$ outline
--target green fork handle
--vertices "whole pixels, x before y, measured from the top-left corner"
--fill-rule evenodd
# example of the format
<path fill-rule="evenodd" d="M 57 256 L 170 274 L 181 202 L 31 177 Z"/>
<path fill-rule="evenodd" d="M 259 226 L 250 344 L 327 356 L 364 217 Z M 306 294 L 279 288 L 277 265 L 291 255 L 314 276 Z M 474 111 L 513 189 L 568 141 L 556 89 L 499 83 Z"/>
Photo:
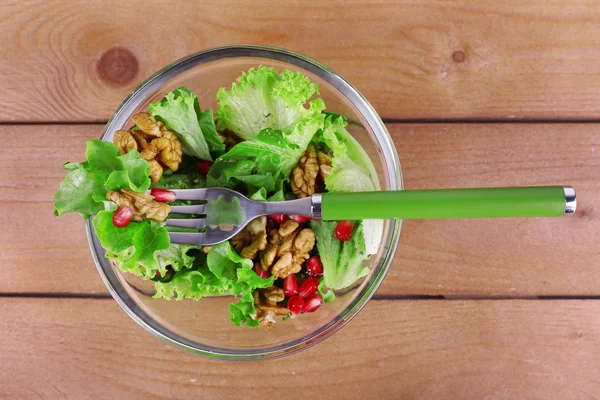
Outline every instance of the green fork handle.
<path fill-rule="evenodd" d="M 548 217 L 574 213 L 576 206 L 575 190 L 569 186 L 542 186 L 534 187 L 484 188 L 415 190 L 344 193 L 321 193 L 321 211 L 323 220 L 397 219 L 485 218 L 508 217 Z"/>

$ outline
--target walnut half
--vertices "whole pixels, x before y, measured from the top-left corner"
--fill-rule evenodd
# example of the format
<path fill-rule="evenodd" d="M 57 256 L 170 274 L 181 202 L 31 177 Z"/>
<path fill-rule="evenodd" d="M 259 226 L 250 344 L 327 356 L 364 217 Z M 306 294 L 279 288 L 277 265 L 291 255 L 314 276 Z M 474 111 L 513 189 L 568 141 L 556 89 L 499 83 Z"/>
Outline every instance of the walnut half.
<path fill-rule="evenodd" d="M 119 130 L 115 132 L 113 139 L 113 143 L 120 149 L 121 154 L 125 154 L 133 149 L 138 150 L 138 145 L 135 139 L 129 131 L 125 130 Z"/>
<path fill-rule="evenodd" d="M 134 149 L 140 151 L 140 157 L 149 162 L 150 166 L 149 176 L 153 182 L 159 182 L 166 167 L 176 173 L 182 160 L 182 146 L 181 142 L 175 133 L 167 129 L 165 125 L 148 113 L 143 112 L 134 115 L 133 119 L 140 130 L 118 130 L 113 137 L 113 141 L 123 155 Z"/>
<path fill-rule="evenodd" d="M 256 219 L 249 223 L 245 229 L 231 239 L 231 242 L 234 248 L 239 254 L 241 256 L 245 258 L 253 259 L 257 256 L 259 251 L 265 250 L 267 244 L 266 221 L 266 217 L 263 216 Z"/>
<path fill-rule="evenodd" d="M 291 311 L 287 307 L 281 306 L 277 304 L 285 299 L 284 290 L 275 286 L 270 287 L 265 289 L 259 289 L 254 292 L 254 301 L 257 312 L 255 319 L 259 321 L 261 326 L 270 331 L 276 322 L 275 316 L 281 316 L 283 317 L 291 315 Z"/>
<path fill-rule="evenodd" d="M 162 122 L 157 121 L 152 115 L 146 112 L 140 112 L 132 117 L 134 122 L 141 131 L 150 136 L 157 137 L 162 137 L 161 129 L 163 126 Z"/>
<path fill-rule="evenodd" d="M 285 278 L 290 275 L 299 272 L 305 260 L 310 257 L 310 252 L 313 248 L 315 243 L 315 234 L 310 228 L 301 228 L 297 222 L 288 219 L 278 230 L 272 230 L 269 234 L 269 243 L 266 249 L 260 255 L 261 267 L 265 270 L 271 269 L 271 274 L 276 278 Z"/>
<path fill-rule="evenodd" d="M 319 172 L 319 166 L 315 149 L 313 146 L 309 146 L 305 153 L 294 168 L 292 172 L 291 188 L 293 193 L 297 195 L 300 198 L 308 197 L 314 194 L 316 179 Z"/>
<path fill-rule="evenodd" d="M 128 206 L 132 208 L 133 212 L 132 220 L 137 221 L 141 221 L 145 218 L 154 220 L 158 222 L 164 221 L 170 212 L 170 207 L 168 204 L 155 201 L 153 197 L 145 193 L 134 192 L 128 189 L 123 189 L 120 191 L 109 191 L 106 196 L 107 199 L 116 203 L 119 207 Z"/>
<path fill-rule="evenodd" d="M 332 167 L 332 161 L 330 156 L 326 154 L 321 151 L 320 150 L 317 154 L 317 158 L 319 167 L 319 176 L 323 182 L 331 173 Z"/>

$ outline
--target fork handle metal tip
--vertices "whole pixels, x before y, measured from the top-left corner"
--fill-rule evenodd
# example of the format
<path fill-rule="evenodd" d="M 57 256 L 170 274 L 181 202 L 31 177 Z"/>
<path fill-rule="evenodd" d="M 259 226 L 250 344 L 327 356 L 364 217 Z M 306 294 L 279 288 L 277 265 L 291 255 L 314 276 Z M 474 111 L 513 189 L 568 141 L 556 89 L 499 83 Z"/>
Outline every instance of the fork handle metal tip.
<path fill-rule="evenodd" d="M 576 209 L 576 199 L 575 190 L 569 186 L 542 186 L 536 187 L 453 189 L 414 190 L 350 193 L 322 193 L 322 219 L 329 220 L 391 219 L 495 218 L 502 217 L 546 217 L 573 214 Z"/>
<path fill-rule="evenodd" d="M 575 189 L 571 186 L 563 186 L 564 193 L 565 197 L 565 209 L 564 213 L 567 214 L 573 214 L 576 212 L 577 204 L 576 194 Z"/>

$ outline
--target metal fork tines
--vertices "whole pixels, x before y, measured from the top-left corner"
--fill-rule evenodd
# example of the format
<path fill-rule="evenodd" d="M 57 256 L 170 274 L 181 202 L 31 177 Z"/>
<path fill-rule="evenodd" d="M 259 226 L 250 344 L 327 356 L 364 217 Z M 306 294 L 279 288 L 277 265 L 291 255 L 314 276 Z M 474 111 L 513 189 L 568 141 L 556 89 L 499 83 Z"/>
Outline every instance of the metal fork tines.
<path fill-rule="evenodd" d="M 176 194 L 176 200 L 189 200 L 198 202 L 201 204 L 171 206 L 171 214 L 178 214 L 194 215 L 194 218 L 175 218 L 171 215 L 166 222 L 166 227 L 195 230 L 197 231 L 170 231 L 169 235 L 172 243 L 201 245 L 212 245 L 228 240 L 237 234 L 251 221 L 260 216 L 274 214 L 294 214 L 308 216 L 312 218 L 320 218 L 320 195 L 296 200 L 276 202 L 263 202 L 253 201 L 233 190 L 222 188 L 208 188 L 206 189 L 192 189 L 170 190 Z"/>

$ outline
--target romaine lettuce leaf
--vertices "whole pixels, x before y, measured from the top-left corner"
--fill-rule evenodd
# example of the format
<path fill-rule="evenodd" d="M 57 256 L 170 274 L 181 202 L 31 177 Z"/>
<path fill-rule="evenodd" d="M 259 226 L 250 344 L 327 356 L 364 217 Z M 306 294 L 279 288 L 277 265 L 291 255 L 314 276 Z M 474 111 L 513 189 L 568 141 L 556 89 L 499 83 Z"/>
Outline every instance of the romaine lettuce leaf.
<path fill-rule="evenodd" d="M 315 233 L 316 242 L 323 266 L 323 278 L 322 285 L 319 285 L 319 289 L 322 293 L 325 287 L 335 290 L 342 289 L 351 285 L 361 278 L 369 274 L 369 270 L 364 264 L 369 258 L 366 252 L 362 224 L 357 224 L 350 241 L 342 242 L 336 239 L 334 233 L 337 221 L 311 221 L 311 228 Z"/>
<path fill-rule="evenodd" d="M 228 152 L 217 159 L 209 171 L 207 181 L 207 187 L 225 187 L 235 189 L 243 189 L 251 196 L 262 188 L 270 195 L 282 190 L 284 182 L 288 181 L 292 170 L 304 153 L 313 136 L 323 125 L 324 116 L 321 111 L 324 107 L 322 100 L 318 99 L 311 103 L 312 115 L 296 122 L 293 126 L 282 130 L 266 129 L 260 132 L 257 136 L 236 145 Z"/>
<path fill-rule="evenodd" d="M 59 189 L 54 197 L 55 215 L 59 216 L 71 212 L 79 212 L 85 219 L 108 207 L 105 196 L 108 191 L 124 188 L 128 188 L 135 191 L 142 192 L 149 188 L 151 182 L 148 174 L 150 167 L 147 161 L 140 158 L 139 154 L 135 149 L 124 155 L 121 155 L 118 148 L 112 143 L 99 140 L 89 140 L 86 146 L 86 161 L 82 163 L 66 163 L 62 169 L 70 171 L 60 184 Z"/>
<path fill-rule="evenodd" d="M 319 281 L 318 290 L 318 294 L 322 297 L 324 302 L 327 303 L 333 301 L 335 298 L 335 293 L 331 290 L 326 287 L 325 282 L 323 277 L 321 277 Z"/>
<path fill-rule="evenodd" d="M 310 109 L 305 108 L 305 104 L 314 94 L 318 94 L 318 86 L 301 73 L 287 70 L 279 74 L 272 68 L 261 66 L 256 70 L 252 68 L 247 73 L 243 73 L 232 86 L 230 92 L 222 88 L 217 92 L 217 98 L 219 103 L 216 115 L 219 129 L 229 129 L 243 139 L 249 139 L 257 135 L 263 130 L 267 128 L 282 130 L 289 128 L 300 120 L 311 116 L 312 113 Z"/>
<path fill-rule="evenodd" d="M 329 114 L 325 121 L 323 130 L 318 133 L 316 140 L 328 147 L 332 153 L 332 171 L 325 181 L 325 185 L 328 191 L 335 192 L 352 192 L 380 190 L 380 186 L 376 171 L 372 162 L 366 152 L 345 128 L 347 124 L 345 117 L 335 114 Z M 383 232 L 383 220 L 363 220 L 363 227 L 367 254 L 376 254 L 380 244 Z"/>
<path fill-rule="evenodd" d="M 336 290 L 349 286 L 369 273 L 369 269 L 364 266 L 365 260 L 369 259 L 369 254 L 375 254 L 379 247 L 383 231 L 383 220 L 365 220 L 356 223 L 354 232 L 350 241 L 342 242 L 336 239 L 334 233 L 337 221 L 312 221 L 311 226 L 315 233 L 317 247 L 323 264 L 324 274 L 319 290 L 323 291 L 325 287 Z M 351 192 L 379 190 L 380 187 L 375 169 L 370 159 L 364 150 L 345 128 L 347 124 L 345 117 L 335 114 L 327 114 L 324 124 L 324 129 L 316 135 L 315 140 L 324 147 L 330 150 L 332 157 L 332 168 L 331 173 L 325 180 L 326 189 L 331 192 Z"/>
<path fill-rule="evenodd" d="M 256 314 L 252 292 L 258 288 L 266 288 L 272 286 L 274 281 L 273 276 L 265 279 L 259 277 L 253 270 L 253 264 L 252 260 L 239 256 L 227 241 L 211 247 L 206 260 L 206 264 L 196 263 L 192 269 L 178 271 L 170 282 L 155 282 L 157 292 L 155 296 L 170 299 L 174 297 L 178 300 L 188 298 L 198 300 L 207 296 L 221 295 L 230 293 L 236 296 L 240 296 L 240 301 L 229 306 L 232 322 L 237 325 L 245 323 L 252 327 L 258 325 L 258 321 L 252 319 Z"/>
<path fill-rule="evenodd" d="M 197 97 L 194 93 L 183 87 L 168 93 L 159 101 L 149 106 L 149 113 L 159 120 L 163 121 L 169 130 L 173 130 L 182 142 L 182 149 L 184 153 L 206 160 L 213 161 L 213 156 L 219 156 L 224 152 L 225 146 L 215 128 L 211 109 L 201 113 Z"/>
<path fill-rule="evenodd" d="M 378 190 L 380 188 L 375 169 L 370 159 L 364 150 L 360 145 L 345 128 L 347 122 L 345 118 L 341 116 L 328 116 L 324 123 L 324 128 L 317 138 L 317 140 L 325 144 L 332 152 L 332 171 L 325 181 L 326 188 L 330 191 L 337 192 L 353 192 Z"/>

